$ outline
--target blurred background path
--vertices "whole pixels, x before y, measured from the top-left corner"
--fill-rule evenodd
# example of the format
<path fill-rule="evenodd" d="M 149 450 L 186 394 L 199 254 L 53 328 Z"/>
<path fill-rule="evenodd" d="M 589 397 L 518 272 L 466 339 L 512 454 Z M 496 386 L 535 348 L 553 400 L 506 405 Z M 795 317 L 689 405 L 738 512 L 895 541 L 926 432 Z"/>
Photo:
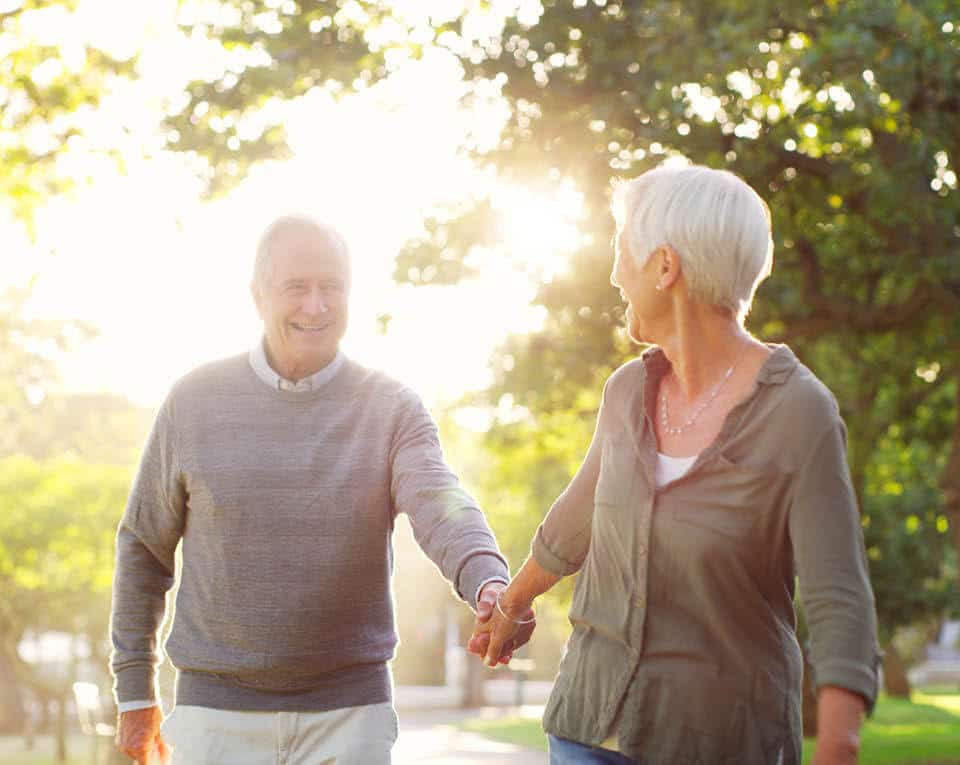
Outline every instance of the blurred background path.
<path fill-rule="evenodd" d="M 481 718 L 491 718 L 507 715 L 515 717 L 519 711 L 515 709 L 492 708 L 460 710 L 410 711 L 400 713 L 400 734 L 393 752 L 393 765 L 411 765 L 415 763 L 428 763 L 432 765 L 454 765 L 480 763 L 487 765 L 542 765 L 547 762 L 546 752 L 523 746 L 495 741 L 479 734 L 463 730 L 459 727 L 466 721 Z M 524 706 L 519 713 L 524 717 L 539 719 L 543 707 Z"/>

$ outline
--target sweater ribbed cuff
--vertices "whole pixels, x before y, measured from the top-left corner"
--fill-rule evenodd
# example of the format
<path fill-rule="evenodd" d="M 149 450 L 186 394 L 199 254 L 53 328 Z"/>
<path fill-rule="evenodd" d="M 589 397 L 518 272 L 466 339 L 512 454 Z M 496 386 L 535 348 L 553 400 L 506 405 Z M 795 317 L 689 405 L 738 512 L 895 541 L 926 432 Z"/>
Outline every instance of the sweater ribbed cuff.
<path fill-rule="evenodd" d="M 494 552 L 483 551 L 472 555 L 461 568 L 457 578 L 457 593 L 472 609 L 476 609 L 476 596 L 480 584 L 486 580 L 494 578 L 501 578 L 509 582 L 510 575 L 508 566 L 502 556 Z"/>
<path fill-rule="evenodd" d="M 159 694 L 155 673 L 151 667 L 137 666 L 132 666 L 119 670 L 114 670 L 115 682 L 114 687 L 115 697 L 118 704 L 133 701 L 149 701 L 158 702 Z"/>

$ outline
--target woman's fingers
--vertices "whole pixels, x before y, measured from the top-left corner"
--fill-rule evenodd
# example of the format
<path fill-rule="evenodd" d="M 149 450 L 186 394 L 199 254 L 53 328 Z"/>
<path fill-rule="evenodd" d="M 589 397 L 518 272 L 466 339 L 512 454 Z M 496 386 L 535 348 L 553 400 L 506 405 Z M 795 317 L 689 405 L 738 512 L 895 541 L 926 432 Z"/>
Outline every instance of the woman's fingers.
<path fill-rule="evenodd" d="M 494 627 L 490 634 L 490 640 L 487 648 L 485 660 L 487 665 L 494 668 L 498 663 L 501 655 L 507 642 L 511 641 L 516 631 L 516 625 L 505 622 L 502 618 L 495 616 L 491 621 Z"/>

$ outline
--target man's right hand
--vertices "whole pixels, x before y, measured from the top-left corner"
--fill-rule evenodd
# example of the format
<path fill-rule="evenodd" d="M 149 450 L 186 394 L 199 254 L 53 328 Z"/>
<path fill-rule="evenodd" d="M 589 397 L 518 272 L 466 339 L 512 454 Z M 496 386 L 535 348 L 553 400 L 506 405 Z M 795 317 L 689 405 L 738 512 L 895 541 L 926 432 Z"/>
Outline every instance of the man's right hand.
<path fill-rule="evenodd" d="M 147 708 L 120 713 L 119 726 L 116 743 L 119 750 L 124 754 L 132 758 L 140 765 L 168 765 L 170 757 L 170 751 L 160 734 L 160 728 L 163 721 L 163 715 L 160 705 Z"/>

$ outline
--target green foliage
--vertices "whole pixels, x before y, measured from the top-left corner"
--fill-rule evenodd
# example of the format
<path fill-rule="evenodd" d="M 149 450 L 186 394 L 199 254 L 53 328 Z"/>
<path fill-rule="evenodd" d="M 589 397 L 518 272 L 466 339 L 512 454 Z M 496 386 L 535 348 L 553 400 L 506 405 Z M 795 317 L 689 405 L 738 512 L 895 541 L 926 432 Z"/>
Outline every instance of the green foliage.
<path fill-rule="evenodd" d="M 927 436 L 941 423 L 931 413 L 950 407 L 951 386 L 940 386 L 932 391 L 912 416 L 892 417 L 871 449 L 864 482 L 865 536 L 872 577 L 875 586 L 882 595 L 877 604 L 880 623 L 888 638 L 896 629 L 937 614 L 960 610 L 956 581 L 956 559 L 948 533 L 949 525 L 944 509 L 939 479 L 946 467 L 948 439 Z M 934 422 L 923 429 L 924 420 L 932 417 Z"/>
<path fill-rule="evenodd" d="M 882 0 L 875 3 L 658 0 L 649 2 L 543 0 L 540 19 L 513 19 L 495 40 L 469 40 L 466 23 L 432 39 L 461 53 L 468 81 L 500 87 L 512 110 L 498 149 L 473 155 L 509 182 L 547 188 L 571 180 L 584 195 L 583 245 L 564 274 L 543 284 L 536 299 L 548 311 L 544 328 L 533 335 L 511 339 L 494 362 L 495 381 L 486 400 L 495 407 L 517 408 L 527 419 L 508 418 L 491 431 L 490 507 L 510 507 L 494 516 L 508 548 L 517 552 L 584 452 L 601 381 L 633 351 L 623 336 L 617 294 L 609 285 L 613 224 L 608 208 L 611 177 L 632 176 L 676 156 L 737 172 L 769 201 L 778 256 L 774 275 L 759 291 L 749 326 L 764 340 L 786 340 L 835 392 L 848 425 L 851 466 L 862 507 L 884 631 L 944 607 L 947 580 L 957 572 L 943 523 L 960 524 L 960 489 L 950 494 L 948 464 L 960 464 L 956 387 L 960 378 L 960 201 L 957 190 L 960 18 L 946 0 Z M 337 93 L 343 83 L 359 88 L 388 73 L 384 49 L 368 43 L 385 13 L 378 2 L 361 3 L 372 16 L 358 21 L 326 2 L 314 4 L 325 26 L 299 8 L 258 25 L 255 15 L 266 4 L 246 3 L 234 29 L 219 31 L 240 50 L 264 52 L 261 65 L 237 68 L 213 83 L 196 85 L 176 122 L 182 147 L 208 155 L 217 178 L 236 178 L 252 161 L 283 152 L 280 129 L 241 141 L 238 125 L 270 99 L 290 100 L 320 86 Z M 398 260 L 397 277 L 414 283 L 451 283 L 469 274 L 462 260 L 475 244 L 491 243 L 493 207 L 490 200 L 455 219 L 437 218 L 427 238 L 413 243 Z M 343 35 L 335 56 L 328 43 Z"/>
<path fill-rule="evenodd" d="M 64 459 L 42 463 L 27 457 L 15 456 L 0 459 L 0 642 L 13 646 L 26 628 L 38 631 L 54 629 L 94 636 L 97 642 L 105 639 L 113 565 L 113 545 L 117 521 L 123 508 L 131 477 L 130 468 L 99 465 Z"/>
<path fill-rule="evenodd" d="M 395 19 L 386 3 L 368 1 L 347 4 L 340 0 L 321 0 L 309 3 L 275 3 L 268 0 L 246 0 L 242 2 L 226 2 L 215 23 L 189 23 L 190 33 L 208 37 L 229 52 L 230 65 L 207 81 L 192 82 L 178 111 L 170 117 L 171 149 L 196 152 L 210 161 L 212 190 L 219 190 L 240 180 L 254 162 L 286 155 L 282 103 L 313 93 L 341 94 L 345 89 L 361 90 L 389 74 L 386 52 L 393 47 L 417 48 L 403 36 L 395 44 L 385 40 L 371 42 L 371 32 L 391 21 L 403 29 L 401 20 Z"/>
<path fill-rule="evenodd" d="M 960 148 L 953 118 L 960 109 L 960 82 L 955 65 L 960 42 L 955 16 L 943 2 L 825 3 L 570 3 L 553 0 L 533 27 L 514 22 L 495 45 L 473 51 L 470 76 L 499 80 L 514 109 L 500 149 L 484 157 L 512 182 L 572 179 L 585 194 L 587 246 L 573 258 L 568 275 L 543 286 L 537 299 L 550 314 L 542 332 L 511 343 L 509 364 L 496 365 L 492 402 L 507 394 L 538 418 L 573 405 L 578 395 L 625 357 L 613 290 L 608 287 L 612 219 L 606 210 L 611 176 L 637 174 L 674 155 L 736 172 L 762 193 L 771 207 L 777 251 L 775 274 L 760 290 L 750 323 L 761 338 L 789 341 L 837 395 L 849 428 L 851 468 L 865 514 L 866 534 L 884 631 L 944 609 L 954 597 L 955 555 L 949 548 L 941 482 L 951 446 L 960 333 L 960 207 L 954 164 Z M 901 494 L 887 491 L 899 482 Z"/>
<path fill-rule="evenodd" d="M 47 389 L 56 377 L 56 356 L 71 344 L 92 334 L 91 328 L 81 323 L 28 320 L 23 317 L 23 309 L 28 291 L 11 289 L 0 294 L 0 456 L 18 452 L 26 440 L 36 437 L 32 436 L 34 409 L 46 394 Z"/>
<path fill-rule="evenodd" d="M 0 425 L 0 457 L 21 453 L 41 459 L 72 454 L 93 461 L 130 465 L 136 460 L 135 448 L 140 445 L 148 427 L 147 412 L 134 406 L 118 396 L 50 395 L 49 390 L 55 382 L 57 357 L 73 344 L 91 336 L 94 330 L 82 323 L 23 319 L 23 305 L 28 293 L 24 291 L 10 290 L 0 296 Z"/>
<path fill-rule="evenodd" d="M 590 210 L 586 226 L 593 244 L 576 258 L 564 284 L 544 286 L 543 298 L 552 315 L 588 307 L 598 317 L 611 309 L 615 295 L 609 287 L 601 300 L 609 270 L 612 221 L 606 210 L 611 175 L 636 175 L 674 154 L 737 172 L 766 197 L 772 210 L 778 257 L 774 278 L 761 290 L 752 323 L 762 335 L 790 340 L 842 333 L 866 334 L 890 329 L 921 331 L 938 307 L 953 317 L 960 305 L 959 198 L 949 168 L 960 147 L 949 115 L 960 109 L 960 82 L 953 66 L 960 41 L 944 2 L 859 4 L 654 2 L 641 4 L 554 2 L 531 29 L 515 23 L 470 71 L 476 77 L 505 78 L 503 92 L 515 107 L 502 148 L 489 156 L 503 175 L 517 180 L 572 177 L 585 193 Z M 545 328 L 544 337 L 565 346 L 570 334 L 560 325 Z M 950 335 L 960 334 L 955 320 Z"/>
<path fill-rule="evenodd" d="M 88 45 L 66 46 L 57 31 L 70 27 L 77 0 L 21 0 L 4 4 L 0 17 L 0 107 L 3 115 L 0 151 L 0 196 L 15 213 L 28 222 L 35 207 L 46 198 L 65 187 L 70 179 L 57 168 L 57 158 L 66 147 L 88 148 L 83 127 L 113 78 L 129 73 L 131 64 L 114 60 L 102 51 Z"/>
<path fill-rule="evenodd" d="M 152 409 L 134 405 L 120 395 L 103 393 L 99 394 L 69 394 L 60 393 L 47 395 L 23 415 L 29 426 L 22 428 L 16 443 L 16 452 L 43 460 L 59 457 L 70 457 L 92 463 L 130 467 L 137 464 L 153 418 Z"/>

